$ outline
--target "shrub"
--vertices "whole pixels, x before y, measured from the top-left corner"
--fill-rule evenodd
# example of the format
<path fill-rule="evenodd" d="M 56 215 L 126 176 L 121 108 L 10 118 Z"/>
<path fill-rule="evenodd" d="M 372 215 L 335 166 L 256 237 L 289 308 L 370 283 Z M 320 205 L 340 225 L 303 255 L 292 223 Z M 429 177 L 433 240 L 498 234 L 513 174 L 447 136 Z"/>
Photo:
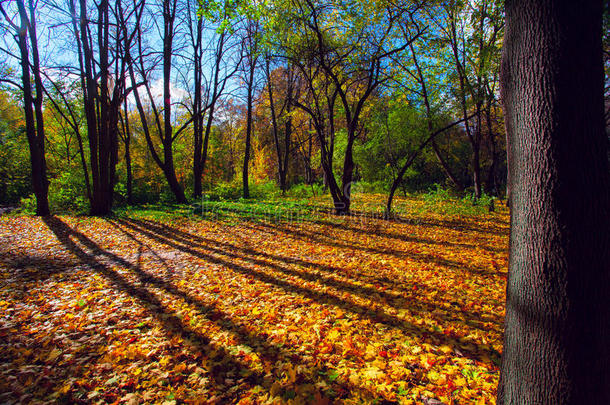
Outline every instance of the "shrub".
<path fill-rule="evenodd" d="M 423 196 L 426 203 L 426 208 L 445 214 L 454 215 L 479 215 L 493 210 L 495 197 L 483 193 L 480 198 L 475 199 L 472 192 L 461 198 L 457 198 L 451 194 L 449 190 L 442 188 L 439 184 L 435 184 L 435 187 Z"/>
<path fill-rule="evenodd" d="M 307 198 L 316 196 L 320 195 L 324 193 L 324 187 L 320 184 L 316 183 L 310 184 L 300 183 L 292 186 L 287 192 L 287 196 L 299 198 Z"/>

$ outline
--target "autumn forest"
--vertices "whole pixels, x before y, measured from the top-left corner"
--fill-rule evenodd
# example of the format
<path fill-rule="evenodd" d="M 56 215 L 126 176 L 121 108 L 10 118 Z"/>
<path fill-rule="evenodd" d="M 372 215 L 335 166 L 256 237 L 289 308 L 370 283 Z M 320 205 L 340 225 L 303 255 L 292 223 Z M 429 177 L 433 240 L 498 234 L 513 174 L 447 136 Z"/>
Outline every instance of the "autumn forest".
<path fill-rule="evenodd" d="M 0 0 L 0 403 L 227 404 L 573 404 L 610 402 L 610 271 L 610 177 L 608 144 L 610 121 L 610 14 L 598 0 L 577 4 L 527 0 L 420 1 L 404 0 L 266 0 Z"/>

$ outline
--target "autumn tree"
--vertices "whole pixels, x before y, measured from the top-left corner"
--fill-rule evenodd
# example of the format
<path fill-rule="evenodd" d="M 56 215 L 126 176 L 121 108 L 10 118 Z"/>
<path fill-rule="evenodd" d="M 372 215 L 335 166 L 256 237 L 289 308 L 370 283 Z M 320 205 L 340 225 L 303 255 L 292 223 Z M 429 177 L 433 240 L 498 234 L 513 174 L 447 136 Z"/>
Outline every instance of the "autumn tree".
<path fill-rule="evenodd" d="M 133 45 L 136 32 L 142 13 L 144 1 L 135 1 L 131 3 L 101 1 L 97 7 L 91 8 L 85 0 L 76 1 L 70 0 L 68 6 L 73 32 L 76 40 L 77 68 L 79 73 L 89 148 L 89 161 L 91 177 L 90 210 L 92 215 L 108 215 L 112 208 L 118 158 L 119 136 L 119 121 L 122 104 L 131 89 L 127 84 L 128 51 Z"/>
<path fill-rule="evenodd" d="M 255 75 L 257 69 L 260 53 L 260 26 L 258 20 L 252 16 L 247 16 L 244 27 L 242 44 L 244 57 L 243 62 L 243 79 L 246 89 L 246 105 L 247 111 L 244 156 L 242 172 L 243 198 L 250 198 L 249 187 L 249 169 L 251 150 L 251 141 L 253 130 L 253 108 L 257 79 Z"/>
<path fill-rule="evenodd" d="M 504 347 L 498 398 L 498 404 L 610 404 L 610 307 L 607 300 L 610 287 L 610 180 L 604 119 L 604 75 L 602 61 L 602 1 L 570 2 L 511 0 L 506 2 L 506 30 L 501 80 L 509 147 L 511 203 L 510 265 L 508 279 Z"/>
<path fill-rule="evenodd" d="M 295 91 L 296 73 L 294 68 L 289 65 L 280 67 L 272 71 L 270 67 L 271 65 L 271 56 L 267 55 L 265 61 L 266 93 L 269 109 L 272 133 L 276 159 L 279 185 L 284 194 L 287 189 L 287 179 L 293 129 L 293 124 L 292 111 L 294 107 L 293 98 Z"/>
<path fill-rule="evenodd" d="M 456 108 L 464 120 L 465 136 L 471 147 L 471 157 L 470 168 L 472 176 L 472 185 L 475 198 L 481 197 L 483 183 L 482 164 L 482 149 L 485 136 L 494 137 L 496 133 L 485 133 L 491 129 L 486 118 L 491 119 L 491 110 L 495 100 L 495 91 L 497 87 L 497 64 L 499 49 L 503 33 L 502 6 L 497 0 L 479 0 L 471 2 L 450 1 L 427 8 L 428 16 L 439 35 L 438 40 L 446 48 L 438 50 L 446 54 L 444 72 L 452 78 L 453 85 L 451 90 Z M 497 156 L 492 153 L 492 166 L 496 165 Z"/>
<path fill-rule="evenodd" d="M 371 3 L 345 4 L 341 3 L 336 6 L 328 2 L 306 0 L 294 2 L 292 14 L 288 16 L 289 24 L 296 25 L 300 39 L 289 41 L 285 47 L 288 55 L 304 74 L 305 69 L 311 71 L 312 65 L 318 66 L 317 77 L 309 76 L 317 85 L 321 84 L 334 90 L 323 92 L 332 94 L 336 92 L 337 107 L 341 106 L 346 136 L 346 146 L 343 158 L 343 165 L 339 183 L 335 180 L 332 164 L 327 158 L 333 154 L 325 150 L 322 164 L 332 197 L 335 210 L 338 214 L 349 213 L 351 188 L 355 166 L 353 155 L 353 148 L 357 137 L 362 130 L 362 117 L 367 101 L 389 77 L 386 70 L 389 58 L 407 48 L 410 43 L 416 40 L 421 32 L 412 32 L 412 37 L 397 39 L 395 33 L 403 16 L 418 8 L 416 4 Z M 333 120 L 336 113 L 334 103 L 328 110 L 329 118 Z M 306 108 L 314 120 L 315 111 L 300 102 L 297 106 Z M 318 137 L 321 149 L 325 148 L 322 137 Z M 315 118 L 319 129 L 320 120 Z M 309 85 L 310 91 L 315 88 Z"/>
<path fill-rule="evenodd" d="M 187 13 L 188 36 L 192 53 L 189 57 L 192 71 L 192 99 L 190 108 L 192 115 L 193 147 L 193 196 L 197 198 L 202 196 L 202 179 L 208 159 L 209 145 L 214 122 L 219 105 L 223 98 L 229 84 L 240 68 L 242 60 L 241 44 L 235 40 L 238 36 L 232 29 L 230 25 L 235 17 L 236 9 L 234 4 L 228 3 L 218 7 L 218 12 L 214 12 L 211 8 L 200 8 L 199 2 L 190 0 L 187 4 Z M 209 37 L 208 41 L 204 40 Z"/>
<path fill-rule="evenodd" d="M 21 70 L 21 86 L 19 86 L 23 92 L 23 104 L 26 132 L 30 153 L 31 175 L 33 191 L 36 197 L 36 215 L 45 216 L 50 214 L 48 199 L 48 193 L 49 183 L 47 177 L 47 171 L 45 155 L 45 134 L 43 110 L 43 89 L 36 23 L 36 2 L 29 0 L 27 7 L 23 0 L 17 0 L 17 16 L 14 20 L 0 3 L 0 11 L 14 32 L 19 51 L 18 57 Z"/>
<path fill-rule="evenodd" d="M 134 93 L 134 97 L 146 141 L 153 159 L 162 172 L 177 203 L 187 203 L 183 187 L 177 178 L 174 160 L 174 145 L 177 138 L 188 127 L 189 121 L 177 128 L 174 127 L 172 88 L 173 78 L 172 74 L 173 62 L 175 56 L 174 41 L 177 34 L 176 22 L 178 4 L 177 0 L 163 0 L 160 5 L 163 28 L 159 39 L 163 45 L 160 58 L 145 58 L 145 55 L 155 54 L 155 51 L 145 46 L 145 34 L 143 24 L 137 24 L 136 29 L 137 52 L 133 53 L 128 50 L 127 57 L 129 64 L 129 73 Z M 159 59 L 161 66 L 162 99 L 160 105 L 153 92 L 152 86 Z M 151 106 L 152 120 L 147 113 L 145 106 Z M 158 17 L 158 13 L 153 12 L 150 16 L 153 20 Z M 155 22 L 149 22 L 154 26 Z M 136 75 L 136 65 L 138 69 Z"/>

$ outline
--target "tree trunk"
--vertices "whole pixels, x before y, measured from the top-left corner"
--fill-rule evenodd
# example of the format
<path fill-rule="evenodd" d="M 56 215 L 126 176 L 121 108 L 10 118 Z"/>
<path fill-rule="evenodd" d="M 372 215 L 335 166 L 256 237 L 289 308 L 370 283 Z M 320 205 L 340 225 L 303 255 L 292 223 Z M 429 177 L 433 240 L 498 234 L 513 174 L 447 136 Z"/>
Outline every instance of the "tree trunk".
<path fill-rule="evenodd" d="M 610 287 L 610 183 L 604 118 L 602 47 L 602 1 L 573 2 L 508 0 L 506 4 L 506 32 L 502 70 L 502 92 L 509 140 L 511 209 L 510 265 L 508 279 L 504 347 L 498 404 L 609 404 L 610 400 L 610 309 L 608 298 Z"/>
<path fill-rule="evenodd" d="M 126 169 L 126 183 L 127 201 L 128 205 L 133 205 L 133 190 L 132 183 L 133 185 L 132 167 L 130 146 L 131 142 L 131 136 L 129 120 L 128 113 L 127 98 L 123 99 L 124 105 L 124 111 L 121 115 L 122 120 L 121 120 L 123 132 L 124 154 L 125 163 Z"/>
<path fill-rule="evenodd" d="M 244 158 L 242 174 L 243 190 L 243 198 L 250 198 L 249 187 L 249 173 L 248 175 L 251 145 L 251 139 L 253 119 L 253 108 L 254 86 L 254 77 L 256 62 L 256 56 L 251 55 L 248 68 L 249 68 L 247 88 L 247 117 L 246 134 Z"/>
<path fill-rule="evenodd" d="M 177 203 L 184 204 L 188 202 L 185 196 L 184 191 L 177 179 L 173 159 L 173 140 L 174 136 L 172 127 L 171 106 L 171 72 L 173 51 L 174 25 L 176 10 L 176 2 L 172 0 L 164 0 L 163 6 L 164 10 L 163 62 L 163 85 L 164 107 L 163 111 L 164 117 L 163 145 L 164 153 L 164 165 L 163 170 L 171 190 L 175 197 Z"/>
<path fill-rule="evenodd" d="M 481 196 L 481 179 L 480 156 L 480 142 L 476 141 L 472 143 L 472 160 L 473 180 L 474 198 L 478 200 Z M 480 137 L 477 134 L 476 137 Z"/>
<path fill-rule="evenodd" d="M 251 142 L 252 122 L 252 98 L 251 91 L 249 88 L 248 93 L 247 118 L 247 123 L 245 145 L 244 158 L 242 174 L 243 190 L 243 198 L 250 198 L 249 187 L 249 172 L 248 174 L 250 155 Z"/>
<path fill-rule="evenodd" d="M 35 26 L 35 13 L 30 3 L 31 22 L 23 1 L 17 1 L 21 24 L 17 31 L 17 39 L 20 52 L 24 101 L 24 109 L 26 125 L 26 133 L 29 147 L 32 178 L 32 185 L 36 199 L 36 216 L 48 216 L 50 212 L 48 202 L 48 181 L 46 172 L 45 148 L 44 143 L 45 139 L 42 109 L 42 87 L 39 68 L 39 60 L 37 50 L 37 42 Z M 30 62 L 28 40 L 28 29 L 33 58 L 32 65 L 35 82 L 36 96 L 33 95 L 30 74 Z"/>

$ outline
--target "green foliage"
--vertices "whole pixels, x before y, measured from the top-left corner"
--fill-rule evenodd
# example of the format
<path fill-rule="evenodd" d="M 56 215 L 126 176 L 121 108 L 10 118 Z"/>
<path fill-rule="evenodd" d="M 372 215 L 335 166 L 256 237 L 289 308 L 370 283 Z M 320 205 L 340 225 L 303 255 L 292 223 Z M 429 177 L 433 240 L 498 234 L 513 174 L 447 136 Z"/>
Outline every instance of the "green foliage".
<path fill-rule="evenodd" d="M 65 212 L 80 213 L 88 212 L 89 204 L 86 194 L 86 190 L 82 173 L 78 170 L 70 170 L 60 173 L 58 177 L 50 180 L 49 193 L 49 204 L 52 212 L 57 213 Z"/>
<path fill-rule="evenodd" d="M 207 192 L 205 198 L 211 201 L 216 201 L 239 200 L 242 196 L 242 182 L 234 181 L 232 182 L 223 182 L 216 185 L 211 191 Z M 256 199 L 273 198 L 279 196 L 281 192 L 275 182 L 268 181 L 266 182 L 257 183 L 255 182 L 250 184 L 250 191 L 251 199 Z"/>
<path fill-rule="evenodd" d="M 305 198 L 318 196 L 324 193 L 324 188 L 321 184 L 317 183 L 309 184 L 310 185 L 303 183 L 293 185 L 287 192 L 286 195 L 292 197 L 301 198 Z"/>
<path fill-rule="evenodd" d="M 439 184 L 434 184 L 432 188 L 429 189 L 428 193 L 424 194 L 424 200 L 428 203 L 446 202 L 451 200 L 456 197 L 450 195 L 449 190 L 444 188 Z"/>
<path fill-rule="evenodd" d="M 30 194 L 29 196 L 21 198 L 20 205 L 20 211 L 25 214 L 33 215 L 35 213 L 36 209 L 36 198 L 34 194 Z"/>
<path fill-rule="evenodd" d="M 495 197 L 483 193 L 480 198 L 475 199 L 473 194 L 467 194 L 461 198 L 455 195 L 448 189 L 444 188 L 436 183 L 423 197 L 426 209 L 448 215 L 465 215 L 474 216 L 484 214 L 488 212 L 494 207 Z"/>
<path fill-rule="evenodd" d="M 18 107 L 15 96 L 7 92 L 0 91 L 0 205 L 15 203 L 19 201 L 21 197 L 27 196 L 31 191 L 29 149 L 24 129 L 24 125 L 21 111 Z"/>
<path fill-rule="evenodd" d="M 388 192 L 389 186 L 388 182 L 379 180 L 380 181 L 374 181 L 370 182 L 364 181 L 359 181 L 353 185 L 351 191 L 352 195 L 355 195 L 359 193 L 370 194 L 384 194 Z"/>
<path fill-rule="evenodd" d="M 49 191 L 49 205 L 52 213 L 57 214 L 66 213 L 83 214 L 89 211 L 89 202 L 86 196 L 86 189 L 83 180 L 82 174 L 77 170 L 68 170 L 61 173 L 55 178 L 50 180 Z M 34 214 L 36 207 L 36 199 L 33 193 L 21 199 L 20 204 L 20 209 L 22 213 L 29 214 Z"/>
<path fill-rule="evenodd" d="M 359 171 L 362 179 L 368 182 L 378 183 L 380 187 L 372 192 L 381 192 L 381 190 L 389 190 L 391 184 L 406 161 L 418 148 L 421 143 L 429 134 L 425 116 L 415 106 L 397 97 L 396 99 L 379 99 L 373 110 L 373 115 L 368 124 L 368 134 L 366 138 L 356 145 L 354 152 L 355 158 L 359 165 Z M 436 182 L 441 182 L 444 177 L 432 155 L 428 150 L 424 150 L 415 160 L 403 177 L 402 191 L 424 191 Z"/>

